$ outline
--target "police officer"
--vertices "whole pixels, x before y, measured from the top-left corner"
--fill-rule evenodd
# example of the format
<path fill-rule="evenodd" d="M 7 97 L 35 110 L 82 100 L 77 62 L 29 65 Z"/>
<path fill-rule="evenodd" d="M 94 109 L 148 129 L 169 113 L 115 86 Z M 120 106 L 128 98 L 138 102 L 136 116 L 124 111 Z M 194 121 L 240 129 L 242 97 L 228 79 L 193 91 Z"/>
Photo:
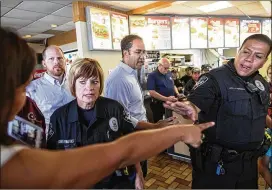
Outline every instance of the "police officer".
<path fill-rule="evenodd" d="M 56 110 L 51 117 L 48 135 L 47 148 L 50 149 L 69 149 L 93 144 L 109 142 L 113 141 L 126 134 L 133 132 L 138 120 L 133 120 L 129 115 L 124 112 L 124 108 L 117 101 L 99 96 L 102 92 L 104 83 L 103 78 L 103 71 L 99 64 L 96 60 L 86 58 L 84 59 L 79 59 L 74 63 L 70 70 L 69 77 L 69 84 L 71 92 L 76 98 L 76 99 Z M 109 189 L 114 188 L 119 189 L 128 188 L 126 189 L 143 188 L 143 178 L 140 163 L 134 166 L 129 166 L 116 171 L 95 185 L 94 188 L 105 188 Z"/>
<path fill-rule="evenodd" d="M 174 96 L 179 94 L 177 89 L 172 78 L 172 74 L 169 70 L 170 66 L 170 62 L 167 58 L 163 58 L 159 61 L 158 66 L 158 68 L 154 71 L 148 75 L 147 84 L 147 89 L 152 97 L 152 101 L 150 105 L 151 108 L 153 113 L 153 119 L 155 123 L 162 119 L 163 119 L 163 115 L 166 114 L 166 118 L 172 116 L 172 115 L 171 111 L 166 113 L 162 103 L 165 101 L 170 101 L 174 102 L 178 100 Z"/>
<path fill-rule="evenodd" d="M 265 35 L 259 34 L 254 34 L 245 39 L 234 60 L 229 61 L 227 64 L 213 70 L 201 76 L 192 93 L 185 102 L 171 103 L 165 104 L 165 107 L 171 108 L 184 116 L 196 121 L 198 112 L 198 120 L 200 123 L 208 121 L 216 121 L 216 127 L 206 131 L 204 141 L 199 149 L 190 148 L 191 159 L 193 168 L 193 175 L 192 188 L 219 188 L 217 189 L 226 188 L 232 189 L 237 188 L 250 188 L 258 189 L 257 159 L 264 152 L 263 148 L 265 143 L 263 143 L 265 122 L 267 112 L 269 97 L 269 88 L 267 83 L 258 71 L 265 63 L 269 54 L 271 53 L 271 39 Z"/>

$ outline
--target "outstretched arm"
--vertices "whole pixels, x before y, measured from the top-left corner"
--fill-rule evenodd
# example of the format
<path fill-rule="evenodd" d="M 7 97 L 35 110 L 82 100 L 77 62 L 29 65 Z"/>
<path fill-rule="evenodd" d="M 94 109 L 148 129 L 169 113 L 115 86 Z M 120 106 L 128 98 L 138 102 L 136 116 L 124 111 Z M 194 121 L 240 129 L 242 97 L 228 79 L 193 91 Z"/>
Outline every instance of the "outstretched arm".
<path fill-rule="evenodd" d="M 143 131 L 133 133 L 123 137 L 113 142 L 109 143 L 94 145 L 63 151 L 52 151 L 32 149 L 24 149 L 19 152 L 1 168 L 1 188 L 89 188 L 103 178 L 118 168 L 133 164 L 151 157 L 179 141 L 183 141 L 195 147 L 199 146 L 201 142 L 201 132 L 215 123 L 211 123 L 196 125 L 174 125 L 166 128 Z"/>

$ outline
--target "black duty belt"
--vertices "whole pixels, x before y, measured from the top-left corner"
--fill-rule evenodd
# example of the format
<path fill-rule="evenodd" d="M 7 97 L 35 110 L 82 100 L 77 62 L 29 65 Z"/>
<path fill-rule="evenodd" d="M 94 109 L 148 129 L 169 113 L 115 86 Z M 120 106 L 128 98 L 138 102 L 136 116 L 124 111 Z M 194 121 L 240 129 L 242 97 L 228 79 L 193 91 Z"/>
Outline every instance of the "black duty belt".
<path fill-rule="evenodd" d="M 237 159 L 241 159 L 246 160 L 251 159 L 254 157 L 258 157 L 258 150 L 246 151 L 239 151 L 227 148 L 217 144 L 206 144 L 208 145 L 204 145 L 202 152 L 205 157 L 209 157 L 210 160 L 214 162 L 217 162 L 222 159 L 223 160 L 227 162 L 231 162 L 237 160 Z"/>

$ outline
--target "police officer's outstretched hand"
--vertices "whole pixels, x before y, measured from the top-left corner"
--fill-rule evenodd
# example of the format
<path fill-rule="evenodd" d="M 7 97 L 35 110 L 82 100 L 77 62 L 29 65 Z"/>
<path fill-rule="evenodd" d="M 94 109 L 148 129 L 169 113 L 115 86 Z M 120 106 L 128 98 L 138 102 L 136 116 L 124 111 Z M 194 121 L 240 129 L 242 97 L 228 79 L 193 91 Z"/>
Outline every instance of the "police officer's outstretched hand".
<path fill-rule="evenodd" d="M 181 115 L 186 119 L 191 119 L 192 121 L 196 121 L 197 119 L 197 115 L 198 115 L 196 107 L 191 103 L 189 101 L 183 102 L 178 101 L 176 102 L 170 102 L 168 101 L 164 103 L 164 107 L 172 110 Z"/>
<path fill-rule="evenodd" d="M 196 125 L 193 124 L 189 125 L 181 125 L 183 126 L 182 135 L 182 141 L 187 144 L 189 144 L 194 147 L 196 148 L 200 146 L 202 142 L 202 136 L 203 138 L 202 131 L 203 131 L 212 126 L 216 123 L 213 122 L 207 122 L 209 123 L 205 123 Z"/>

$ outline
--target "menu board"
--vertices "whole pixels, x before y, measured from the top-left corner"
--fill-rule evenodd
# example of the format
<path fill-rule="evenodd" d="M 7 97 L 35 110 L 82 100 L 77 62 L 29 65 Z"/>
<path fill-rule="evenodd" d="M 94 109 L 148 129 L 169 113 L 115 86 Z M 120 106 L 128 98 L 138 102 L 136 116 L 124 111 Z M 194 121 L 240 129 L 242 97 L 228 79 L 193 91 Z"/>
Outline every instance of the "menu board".
<path fill-rule="evenodd" d="M 171 49 L 171 37 L 170 22 L 170 18 L 168 17 L 156 17 L 150 16 L 152 17 L 145 16 L 147 17 L 141 16 L 130 16 L 129 19 L 130 33 L 132 34 L 136 34 L 142 37 L 144 41 L 146 49 L 149 50 L 170 49 Z"/>
<path fill-rule="evenodd" d="M 143 39 L 145 43 L 148 39 L 150 37 L 146 27 L 147 27 L 147 22 L 145 17 L 143 16 L 130 16 L 129 18 L 129 22 L 130 34 L 135 34 L 143 38 Z"/>
<path fill-rule="evenodd" d="M 224 47 L 224 37 L 223 24 L 223 19 L 217 18 L 210 18 L 208 21 L 208 47 L 211 48 L 215 48 Z"/>
<path fill-rule="evenodd" d="M 207 48 L 207 18 L 192 18 L 190 19 L 191 27 L 191 48 Z"/>
<path fill-rule="evenodd" d="M 121 48 L 120 43 L 123 38 L 127 35 L 129 34 L 128 27 L 128 17 L 124 15 L 113 13 L 111 15 L 111 19 L 112 35 L 113 49 L 120 50 Z"/>
<path fill-rule="evenodd" d="M 243 41 L 249 36 L 255 34 L 257 34 L 261 32 L 261 24 L 259 20 L 241 20 L 240 27 L 240 45 L 242 45 Z"/>
<path fill-rule="evenodd" d="M 271 19 L 267 20 L 264 20 L 262 23 L 262 34 L 264 34 L 271 38 Z"/>
<path fill-rule="evenodd" d="M 171 49 L 171 35 L 170 22 L 170 18 L 168 17 L 147 17 L 147 22 L 148 28 L 151 32 L 152 33 L 151 44 L 151 48 L 152 50 L 167 49 Z"/>
<path fill-rule="evenodd" d="M 87 26 L 92 30 L 88 30 L 90 33 L 91 31 L 91 49 L 112 49 L 111 27 L 110 22 L 110 13 L 107 11 L 91 7 L 88 9 L 90 14 L 90 18 L 89 19 L 90 25 Z"/>
<path fill-rule="evenodd" d="M 179 17 L 173 17 L 171 18 L 172 28 L 172 48 L 175 49 L 189 49 L 190 47 L 190 31 L 189 22 L 189 18 Z"/>
<path fill-rule="evenodd" d="M 225 47 L 239 47 L 239 24 L 240 20 L 238 19 L 231 19 L 227 18 L 229 19 L 225 19 L 225 36 L 224 34 L 225 42 Z"/>

